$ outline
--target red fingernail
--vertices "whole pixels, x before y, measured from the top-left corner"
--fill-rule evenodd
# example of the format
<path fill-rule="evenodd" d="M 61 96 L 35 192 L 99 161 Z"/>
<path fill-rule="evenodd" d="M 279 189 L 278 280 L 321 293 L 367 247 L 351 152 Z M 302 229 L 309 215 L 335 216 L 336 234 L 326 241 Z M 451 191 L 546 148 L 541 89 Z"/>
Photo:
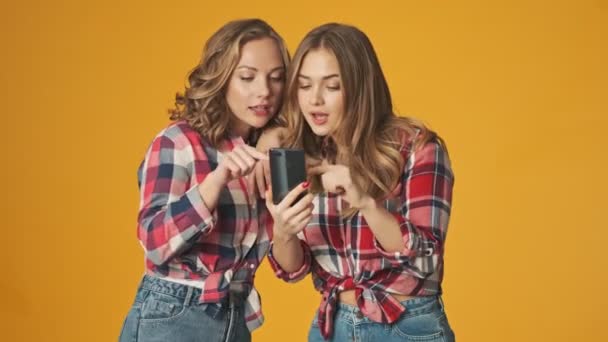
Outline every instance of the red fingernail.
<path fill-rule="evenodd" d="M 306 181 L 302 183 L 302 187 L 305 189 L 309 187 L 310 183 L 309 181 Z"/>

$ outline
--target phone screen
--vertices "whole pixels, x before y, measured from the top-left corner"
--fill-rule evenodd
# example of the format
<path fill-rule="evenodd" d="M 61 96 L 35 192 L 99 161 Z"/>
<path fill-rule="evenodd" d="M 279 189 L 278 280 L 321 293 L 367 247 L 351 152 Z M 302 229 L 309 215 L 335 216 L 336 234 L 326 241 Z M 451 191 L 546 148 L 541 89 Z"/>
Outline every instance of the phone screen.
<path fill-rule="evenodd" d="M 306 180 L 305 155 L 303 149 L 272 148 L 269 152 L 272 192 L 274 204 L 279 204 L 291 190 Z M 304 194 L 294 201 L 295 204 Z"/>

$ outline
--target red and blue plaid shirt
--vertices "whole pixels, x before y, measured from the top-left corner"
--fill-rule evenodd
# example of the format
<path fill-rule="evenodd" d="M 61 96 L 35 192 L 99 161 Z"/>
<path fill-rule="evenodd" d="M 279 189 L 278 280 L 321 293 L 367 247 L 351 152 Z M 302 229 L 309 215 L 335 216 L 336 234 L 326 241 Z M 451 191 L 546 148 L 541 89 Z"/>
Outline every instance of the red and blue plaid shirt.
<path fill-rule="evenodd" d="M 218 164 L 222 157 L 222 151 L 229 151 L 236 145 L 245 143 L 240 136 L 225 140 L 219 151 L 201 138 L 200 134 L 182 120 L 170 125 L 154 139 L 138 172 L 141 196 L 138 220 L 138 237 L 145 251 L 146 273 L 163 279 L 202 288 L 201 303 L 218 303 L 225 299 L 231 286 L 250 291 L 245 304 L 245 317 L 250 331 L 258 327 L 263 323 L 259 295 L 253 286 L 253 276 L 262 259 L 266 256 L 270 244 L 269 215 L 263 202 L 248 189 L 245 179 L 231 180 L 221 191 L 215 210 L 209 210 L 201 197 L 197 186 Z"/>
<path fill-rule="evenodd" d="M 342 218 L 342 201 L 340 195 L 324 193 L 314 197 L 313 219 L 299 235 L 304 252 L 304 263 L 300 269 L 290 273 L 283 270 L 272 255 L 272 247 L 268 258 L 277 276 L 288 282 L 299 281 L 311 271 L 315 288 L 323 294 L 318 313 L 318 323 L 322 334 L 327 340 L 333 333 L 333 320 L 339 293 L 346 290 L 355 290 L 358 307 L 363 314 L 374 321 L 382 323 L 393 323 L 405 310 L 404 306 L 390 294 L 424 296 L 440 294 L 443 275 L 443 253 L 451 206 L 452 191 L 454 179 L 447 153 L 440 143 L 430 142 L 411 153 L 412 143 L 403 143 L 401 153 L 405 163 L 400 183 L 389 197 L 382 202 L 385 209 L 393 214 L 399 224 L 403 239 L 403 248 L 400 252 L 389 253 L 382 248 L 362 215 L 358 213 L 349 219 Z"/>

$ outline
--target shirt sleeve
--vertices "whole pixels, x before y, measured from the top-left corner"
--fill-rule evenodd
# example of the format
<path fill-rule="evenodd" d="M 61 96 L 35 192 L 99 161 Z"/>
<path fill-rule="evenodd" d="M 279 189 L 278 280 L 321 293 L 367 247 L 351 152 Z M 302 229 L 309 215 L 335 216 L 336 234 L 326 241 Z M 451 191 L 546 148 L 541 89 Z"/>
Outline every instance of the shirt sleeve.
<path fill-rule="evenodd" d="M 404 246 L 402 250 L 397 252 L 386 252 L 375 238 L 374 243 L 378 251 L 395 267 L 401 267 L 422 278 L 434 272 L 439 260 L 443 255 L 443 250 L 451 209 L 452 194 L 454 179 L 447 153 L 443 146 L 437 142 L 431 141 L 410 154 L 406 161 L 401 181 L 401 189 L 399 200 L 399 210 L 393 214 L 399 224 Z"/>
<path fill-rule="evenodd" d="M 268 259 L 273 270 L 278 278 L 290 283 L 294 283 L 299 281 L 303 279 L 311 271 L 312 261 L 312 257 L 310 248 L 306 242 L 300 239 L 300 244 L 303 251 L 303 263 L 301 267 L 297 270 L 293 272 L 288 272 L 284 270 L 276 260 L 273 255 L 273 243 L 271 243 L 270 250 L 268 255 Z"/>
<path fill-rule="evenodd" d="M 154 139 L 139 170 L 140 202 L 140 208 L 138 218 L 138 237 L 145 251 L 147 259 L 155 265 L 162 265 L 188 247 L 203 233 L 214 228 L 217 213 L 211 213 L 201 196 L 196 185 L 188 189 L 193 174 L 194 154 L 192 146 L 185 137 L 176 144 L 176 138 L 171 138 L 164 133 Z M 204 162 L 209 170 L 207 157 Z"/>

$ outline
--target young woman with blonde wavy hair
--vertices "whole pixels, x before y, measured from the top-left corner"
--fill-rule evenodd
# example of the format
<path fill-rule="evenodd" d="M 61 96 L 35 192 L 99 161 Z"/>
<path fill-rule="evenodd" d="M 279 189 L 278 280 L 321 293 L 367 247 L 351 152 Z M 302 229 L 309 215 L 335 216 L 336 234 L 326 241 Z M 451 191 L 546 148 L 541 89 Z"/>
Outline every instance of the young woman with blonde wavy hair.
<path fill-rule="evenodd" d="M 307 172 L 312 179 L 291 191 L 280 204 L 273 205 L 270 190 L 266 194 L 268 208 L 274 219 L 274 235 L 269 258 L 277 276 L 289 282 L 298 281 L 311 272 L 315 288 L 322 294 L 321 302 L 309 333 L 309 341 L 448 341 L 455 340 L 441 301 L 444 251 L 454 179 L 445 145 L 437 135 L 416 120 L 395 115 L 388 87 L 375 52 L 367 36 L 355 27 L 339 24 L 326 24 L 309 32 L 297 48 L 288 73 L 285 110 L 288 126 L 284 132 L 283 146 L 304 149 L 309 165 Z M 306 191 L 310 192 L 297 202 L 296 197 Z"/>
<path fill-rule="evenodd" d="M 281 37 L 264 21 L 256 19 L 229 22 L 212 35 L 206 44 L 200 62 L 189 75 L 185 92 L 176 96 L 176 108 L 170 111 L 173 122 L 154 138 L 139 169 L 140 203 L 137 234 L 145 253 L 145 273 L 123 327 L 119 341 L 251 341 L 251 331 L 263 323 L 259 296 L 253 285 L 254 274 L 268 250 L 271 231 L 266 221 L 269 217 L 263 202 L 244 178 L 265 155 L 253 148 L 260 130 L 278 119 L 275 114 L 281 108 L 285 74 L 289 61 L 289 56 Z"/>

